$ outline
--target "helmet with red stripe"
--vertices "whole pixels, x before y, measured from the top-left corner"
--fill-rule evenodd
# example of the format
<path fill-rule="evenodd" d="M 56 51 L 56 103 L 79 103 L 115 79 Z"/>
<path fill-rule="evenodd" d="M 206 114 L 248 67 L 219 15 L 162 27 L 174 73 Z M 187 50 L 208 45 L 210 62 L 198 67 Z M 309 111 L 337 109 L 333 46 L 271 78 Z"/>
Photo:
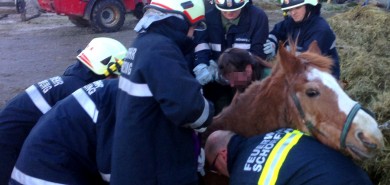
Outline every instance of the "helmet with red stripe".
<path fill-rule="evenodd" d="M 173 13 L 175 13 L 183 15 L 190 24 L 190 25 L 194 25 L 197 24 L 205 18 L 205 8 L 203 0 L 152 0 L 150 4 L 145 7 L 146 8 L 153 8 L 158 10 L 162 12 Z"/>
<path fill-rule="evenodd" d="M 107 76 L 112 73 L 119 75 L 119 68 L 125 55 L 127 51 L 125 47 L 118 41 L 114 39 L 103 37 L 98 37 L 100 38 L 95 38 L 89 43 L 85 49 L 78 54 L 77 59 L 81 62 L 97 75 L 105 75 Z"/>

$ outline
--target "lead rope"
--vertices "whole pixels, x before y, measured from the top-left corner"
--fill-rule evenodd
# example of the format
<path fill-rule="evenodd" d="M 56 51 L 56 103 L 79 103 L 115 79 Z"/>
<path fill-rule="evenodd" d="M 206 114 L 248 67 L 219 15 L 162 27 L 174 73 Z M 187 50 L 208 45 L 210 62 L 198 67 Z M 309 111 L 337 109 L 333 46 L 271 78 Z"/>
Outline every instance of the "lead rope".
<path fill-rule="evenodd" d="M 390 120 L 388 120 L 388 121 L 378 126 L 379 129 L 382 130 L 390 130 Z"/>

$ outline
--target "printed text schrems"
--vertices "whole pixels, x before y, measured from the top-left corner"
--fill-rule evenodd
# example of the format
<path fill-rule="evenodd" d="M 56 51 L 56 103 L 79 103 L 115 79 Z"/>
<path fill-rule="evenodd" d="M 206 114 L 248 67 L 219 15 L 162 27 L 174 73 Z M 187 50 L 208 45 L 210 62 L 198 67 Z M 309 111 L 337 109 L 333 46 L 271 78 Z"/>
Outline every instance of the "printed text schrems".
<path fill-rule="evenodd" d="M 269 155 L 276 144 L 283 136 L 285 133 L 281 130 L 279 130 L 283 132 L 273 132 L 266 134 L 264 138 L 255 149 L 253 149 L 244 166 L 244 171 L 248 171 L 259 172 L 262 170 L 265 163 Z"/>

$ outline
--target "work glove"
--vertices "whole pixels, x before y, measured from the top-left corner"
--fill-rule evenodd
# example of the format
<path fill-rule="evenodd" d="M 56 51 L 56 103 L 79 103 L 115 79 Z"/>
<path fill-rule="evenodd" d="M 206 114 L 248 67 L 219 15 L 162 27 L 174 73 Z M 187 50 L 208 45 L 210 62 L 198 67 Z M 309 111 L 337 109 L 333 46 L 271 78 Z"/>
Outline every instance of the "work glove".
<path fill-rule="evenodd" d="M 204 166 L 205 164 L 205 153 L 203 148 L 202 147 L 198 157 L 198 165 L 197 170 L 201 175 L 202 176 L 206 175 L 205 174 Z"/>
<path fill-rule="evenodd" d="M 210 73 L 207 65 L 202 63 L 203 64 L 198 64 L 193 70 L 194 73 L 196 78 L 201 85 L 204 85 L 212 81 L 213 79 L 212 74 Z"/>
<path fill-rule="evenodd" d="M 222 77 L 220 73 L 218 68 L 218 64 L 213 60 L 210 60 L 209 62 L 210 64 L 208 68 L 209 68 L 209 72 L 212 74 L 213 80 L 217 82 L 222 85 L 229 85 L 229 83 L 226 79 Z"/>
<path fill-rule="evenodd" d="M 210 60 L 209 63 L 208 70 L 212 76 L 213 81 L 214 80 L 217 79 L 219 74 L 218 70 L 218 66 L 216 62 L 214 60 Z"/>
<path fill-rule="evenodd" d="M 273 58 L 275 56 L 276 52 L 276 46 L 274 42 L 273 42 L 269 39 L 267 39 L 265 44 L 263 46 L 263 51 L 265 55 L 266 53 L 267 57 L 268 58 Z"/>

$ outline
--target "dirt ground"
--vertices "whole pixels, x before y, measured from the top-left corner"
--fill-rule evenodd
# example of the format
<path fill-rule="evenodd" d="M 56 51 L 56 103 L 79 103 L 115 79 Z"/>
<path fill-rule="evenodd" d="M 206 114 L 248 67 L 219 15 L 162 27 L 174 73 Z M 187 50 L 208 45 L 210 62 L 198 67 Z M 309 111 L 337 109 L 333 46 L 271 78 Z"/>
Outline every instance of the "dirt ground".
<path fill-rule="evenodd" d="M 106 33 L 96 34 L 89 28 L 81 28 L 74 26 L 66 17 L 50 13 L 44 13 L 38 18 L 25 22 L 20 22 L 20 14 L 12 13 L 0 20 L 0 101 L 0 108 L 12 97 L 32 84 L 49 77 L 62 74 L 66 67 L 75 62 L 77 54 L 77 50 L 82 49 L 95 37 L 110 37 L 122 42 L 127 48 L 136 35 L 132 29 L 137 21 L 130 15 L 129 15 L 123 28 L 119 32 L 113 33 Z"/>
<path fill-rule="evenodd" d="M 81 28 L 73 25 L 66 16 L 62 16 L 51 13 L 43 13 L 40 17 L 24 22 L 21 21 L 20 14 L 17 14 L 14 7 L 0 7 L 0 91 L 0 108 L 2 108 L 7 101 L 18 93 L 22 91 L 30 85 L 44 79 L 57 75 L 61 75 L 66 68 L 76 60 L 77 50 L 82 49 L 87 45 L 92 38 L 99 37 L 111 37 L 118 40 L 128 47 L 137 34 L 131 29 L 133 29 L 137 21 L 131 14 L 127 15 L 125 24 L 119 32 L 111 33 L 104 33 L 96 34 L 89 28 Z M 270 22 L 270 30 L 275 23 L 282 19 L 281 11 L 277 10 L 275 6 L 264 7 Z M 329 16 L 334 13 L 327 11 L 324 16 Z"/>

